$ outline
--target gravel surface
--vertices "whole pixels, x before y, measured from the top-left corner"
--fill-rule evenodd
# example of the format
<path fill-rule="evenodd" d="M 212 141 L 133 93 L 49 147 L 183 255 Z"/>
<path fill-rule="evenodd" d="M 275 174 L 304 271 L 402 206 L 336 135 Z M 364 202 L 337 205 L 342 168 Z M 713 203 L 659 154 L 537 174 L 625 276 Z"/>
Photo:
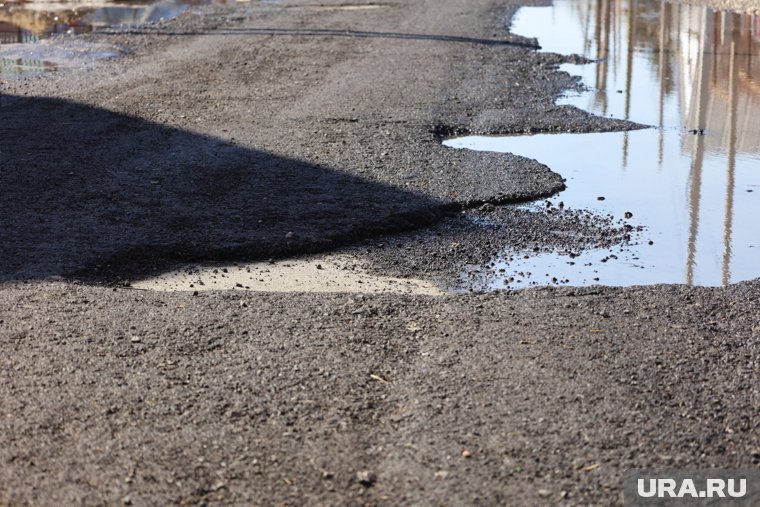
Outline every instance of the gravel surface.
<path fill-rule="evenodd" d="M 186 261 L 251 261 L 358 245 L 377 271 L 432 279 L 504 247 L 572 248 L 629 241 L 619 222 L 568 212 L 549 213 L 483 206 L 538 199 L 563 189 L 562 177 L 536 162 L 515 156 L 445 149 L 440 138 L 456 134 L 604 131 L 639 127 L 552 104 L 558 93 L 578 83 L 556 66 L 573 58 L 536 52 L 536 41 L 508 35 L 505 24 L 521 0 L 424 0 L 375 4 L 358 0 L 349 7 L 333 0 L 307 6 L 291 1 L 208 8 L 166 23 L 85 37 L 88 42 L 117 46 L 124 56 L 80 69 L 4 84 L 0 128 L 0 281 L 0 504 L 476 505 L 619 504 L 622 472 L 629 467 L 760 467 L 758 429 L 760 313 L 758 281 L 715 290 L 681 287 L 550 289 L 440 297 L 360 294 L 164 293 L 130 289 L 124 284 L 161 273 Z M 393 245 L 393 254 L 366 253 L 368 243 Z M 446 250 L 459 237 L 463 251 Z"/>
<path fill-rule="evenodd" d="M 670 3 L 680 3 L 701 6 L 707 5 L 709 7 L 718 10 L 731 10 L 743 12 L 760 12 L 760 2 L 757 0 L 666 0 Z"/>
<path fill-rule="evenodd" d="M 721 290 L 675 287 L 629 289 L 555 289 L 453 297 L 266 295 L 231 293 L 173 294 L 31 282 L 6 286 L 0 294 L 0 344 L 5 352 L 0 369 L 0 503 L 61 505 L 130 502 L 135 505 L 220 503 L 275 505 L 535 505 L 551 503 L 619 505 L 622 473 L 628 468 L 758 467 L 758 347 L 760 343 L 760 286 L 755 282 Z"/>

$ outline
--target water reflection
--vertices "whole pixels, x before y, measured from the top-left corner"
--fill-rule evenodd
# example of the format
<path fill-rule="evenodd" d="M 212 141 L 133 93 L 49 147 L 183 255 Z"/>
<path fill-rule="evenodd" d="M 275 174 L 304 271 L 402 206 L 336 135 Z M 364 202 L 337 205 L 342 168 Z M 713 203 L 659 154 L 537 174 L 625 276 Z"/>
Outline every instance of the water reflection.
<path fill-rule="evenodd" d="M 76 34 L 87 33 L 98 27 L 124 25 L 136 25 L 175 17 L 186 11 L 191 5 L 210 3 L 202 0 L 164 0 L 156 2 L 142 2 L 138 1 L 114 3 L 110 2 L 95 3 L 79 2 L 65 3 L 53 3 L 17 2 L 2 4 L 0 8 L 0 44 L 35 42 L 53 35 L 63 33 Z"/>
<path fill-rule="evenodd" d="M 176 0 L 146 1 L 135 0 L 124 2 L 68 2 L 54 3 L 20 2 L 0 3 L 0 44 L 35 43 L 58 34 L 79 34 L 88 33 L 103 27 L 120 26 L 134 26 L 174 18 L 196 5 L 215 3 L 227 3 L 227 0 Z M 6 58 L 0 62 L 0 75 L 6 77 L 10 76 L 55 70 L 58 65 L 42 60 Z"/>
<path fill-rule="evenodd" d="M 43 72 L 56 70 L 57 66 L 53 63 L 31 59 L 0 59 L 0 76 L 5 76 L 17 74 L 42 73 Z"/>
<path fill-rule="evenodd" d="M 712 134 L 705 141 L 707 150 L 725 149 L 730 124 L 732 92 L 736 92 L 736 105 L 745 118 L 737 120 L 742 127 L 737 138 L 737 150 L 756 152 L 760 138 L 760 123 L 749 121 L 760 104 L 760 83 L 755 59 L 760 41 L 760 17 L 754 15 L 717 11 L 704 7 L 649 0 L 558 0 L 553 8 L 524 9 L 512 28 L 518 33 L 544 31 L 536 24 L 544 9 L 554 9 L 555 21 L 566 20 L 576 25 L 568 33 L 539 37 L 543 50 L 563 53 L 576 52 L 600 62 L 596 65 L 568 65 L 563 68 L 582 77 L 593 89 L 590 93 L 567 97 L 560 101 L 600 114 L 666 127 L 686 126 L 697 129 L 710 129 Z M 569 44 L 565 37 L 578 38 L 582 42 Z M 652 100 L 652 91 L 657 100 Z"/>
<path fill-rule="evenodd" d="M 597 266 L 584 272 L 575 265 L 555 266 L 555 270 L 572 272 L 571 284 L 593 283 L 595 277 L 608 284 L 675 282 L 702 285 L 723 285 L 760 276 L 760 234 L 753 222 L 760 209 L 760 106 L 760 84 L 756 60 L 760 43 L 760 18 L 754 15 L 715 11 L 703 6 L 676 4 L 653 0 L 555 0 L 553 7 L 521 8 L 511 31 L 538 39 L 544 51 L 581 54 L 599 63 L 564 66 L 565 70 L 582 77 L 591 90 L 559 99 L 559 104 L 571 104 L 595 113 L 659 126 L 658 130 L 585 136 L 535 136 L 531 138 L 503 138 L 496 147 L 494 140 L 468 139 L 452 145 L 519 153 L 542 161 L 569 178 L 568 190 L 557 198 L 576 207 L 593 208 L 620 216 L 629 210 L 650 228 L 656 245 L 631 252 L 627 261 Z M 534 258 L 509 264 L 511 269 L 524 269 L 547 263 Z M 598 195 L 607 195 L 606 201 L 596 201 Z"/>

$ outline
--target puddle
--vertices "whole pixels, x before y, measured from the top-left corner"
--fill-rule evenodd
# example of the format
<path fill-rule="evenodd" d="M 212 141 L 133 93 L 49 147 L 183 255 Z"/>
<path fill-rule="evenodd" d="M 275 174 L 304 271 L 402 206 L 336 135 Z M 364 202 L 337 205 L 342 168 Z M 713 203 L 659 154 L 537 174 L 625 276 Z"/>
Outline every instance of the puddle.
<path fill-rule="evenodd" d="M 352 261 L 348 255 L 331 255 L 302 259 L 281 260 L 274 263 L 264 262 L 247 264 L 187 267 L 152 278 L 133 283 L 134 288 L 147 290 L 172 291 L 238 290 L 246 291 L 277 292 L 353 293 L 376 294 L 383 293 L 443 296 L 446 292 L 436 286 L 421 280 L 395 278 L 372 275 Z"/>
<path fill-rule="evenodd" d="M 620 285 L 671 283 L 717 286 L 760 277 L 760 233 L 754 219 L 760 212 L 760 71 L 757 55 L 760 48 L 760 16 L 716 11 L 707 7 L 652 1 L 626 1 L 555 0 L 553 7 L 527 7 L 520 9 L 511 29 L 514 33 L 537 38 L 544 51 L 576 53 L 600 62 L 594 64 L 563 66 L 564 70 L 581 76 L 589 91 L 561 98 L 557 103 L 574 105 L 593 113 L 658 126 L 649 130 L 599 134 L 564 134 L 493 138 L 469 137 L 445 142 L 450 147 L 515 153 L 544 163 L 567 178 L 568 189 L 551 200 L 576 209 L 591 209 L 623 219 L 628 214 L 631 225 L 646 225 L 642 244 L 611 251 L 589 251 L 580 256 L 504 254 L 494 261 L 490 274 L 475 283 L 480 290 L 552 284 L 583 285 L 595 284 Z"/>
<path fill-rule="evenodd" d="M 16 75 L 56 70 L 62 63 L 47 59 L 43 53 L 40 58 L 25 58 L 21 60 L 7 56 L 7 45 L 23 45 L 26 52 L 35 52 L 31 46 L 60 34 L 80 34 L 92 32 L 104 27 L 127 26 L 135 26 L 174 18 L 189 10 L 191 6 L 212 3 L 206 0 L 166 0 L 154 2 L 36 2 L 4 2 L 0 1 L 0 63 L 0 76 L 7 77 Z"/>
<path fill-rule="evenodd" d="M 25 74 L 37 74 L 57 70 L 58 66 L 51 62 L 35 59 L 15 58 L 0 58 L 0 76 L 9 77 L 9 76 Z"/>
<path fill-rule="evenodd" d="M 64 68 L 80 68 L 93 63 L 99 60 L 113 58 L 121 54 L 122 50 L 116 46 L 100 43 L 95 43 L 73 38 L 54 40 L 45 40 L 35 43 L 16 44 L 0 46 L 0 78 L 12 78 L 16 76 L 27 76 L 54 71 Z"/>

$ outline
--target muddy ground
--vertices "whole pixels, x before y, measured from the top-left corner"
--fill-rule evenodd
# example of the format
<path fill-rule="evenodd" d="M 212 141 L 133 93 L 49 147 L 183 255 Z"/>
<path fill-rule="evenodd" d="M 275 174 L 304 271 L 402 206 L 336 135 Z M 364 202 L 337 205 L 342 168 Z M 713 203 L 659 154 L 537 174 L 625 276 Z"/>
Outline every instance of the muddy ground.
<path fill-rule="evenodd" d="M 88 41 L 115 46 L 123 56 L 82 69 L 6 83 L 2 98 L 0 196 L 0 343 L 4 351 L 0 378 L 0 504 L 63 504 L 464 505 L 613 504 L 621 502 L 622 472 L 629 468 L 758 467 L 758 345 L 760 334 L 760 284 L 752 282 L 721 289 L 677 287 L 558 289 L 436 297 L 204 292 L 166 293 L 132 290 L 128 284 L 189 261 L 252 261 L 348 247 L 381 272 L 430 279 L 451 277 L 469 257 L 484 260 L 503 243 L 532 248 L 555 244 L 557 235 L 575 237 L 567 249 L 625 240 L 617 222 L 485 206 L 527 201 L 553 194 L 564 186 L 561 175 L 522 157 L 445 149 L 439 139 L 452 134 L 612 130 L 637 126 L 590 116 L 574 108 L 553 106 L 555 95 L 577 83 L 555 67 L 569 58 L 536 52 L 536 41 L 509 35 L 505 25 L 520 0 L 421 0 L 412 2 L 259 2 L 210 9 L 158 25 L 89 36 Z M 476 228 L 471 219 L 486 213 L 491 221 L 515 227 Z M 451 250 L 454 237 L 466 246 Z"/>

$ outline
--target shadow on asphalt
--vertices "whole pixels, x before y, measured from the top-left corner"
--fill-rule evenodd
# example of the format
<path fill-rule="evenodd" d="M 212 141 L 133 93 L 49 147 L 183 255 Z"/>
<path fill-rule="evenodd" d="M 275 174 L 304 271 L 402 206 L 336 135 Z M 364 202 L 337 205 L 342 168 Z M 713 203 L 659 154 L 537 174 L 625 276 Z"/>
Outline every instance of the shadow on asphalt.
<path fill-rule="evenodd" d="M 436 223 L 452 205 L 356 177 L 339 170 L 237 146 L 228 142 L 77 103 L 53 99 L 3 95 L 0 113 L 0 280 L 37 279 L 53 276 L 75 277 L 94 282 L 108 282 L 151 275 L 185 261 L 249 261 L 289 254 L 321 251 L 375 235 L 405 230 Z"/>

